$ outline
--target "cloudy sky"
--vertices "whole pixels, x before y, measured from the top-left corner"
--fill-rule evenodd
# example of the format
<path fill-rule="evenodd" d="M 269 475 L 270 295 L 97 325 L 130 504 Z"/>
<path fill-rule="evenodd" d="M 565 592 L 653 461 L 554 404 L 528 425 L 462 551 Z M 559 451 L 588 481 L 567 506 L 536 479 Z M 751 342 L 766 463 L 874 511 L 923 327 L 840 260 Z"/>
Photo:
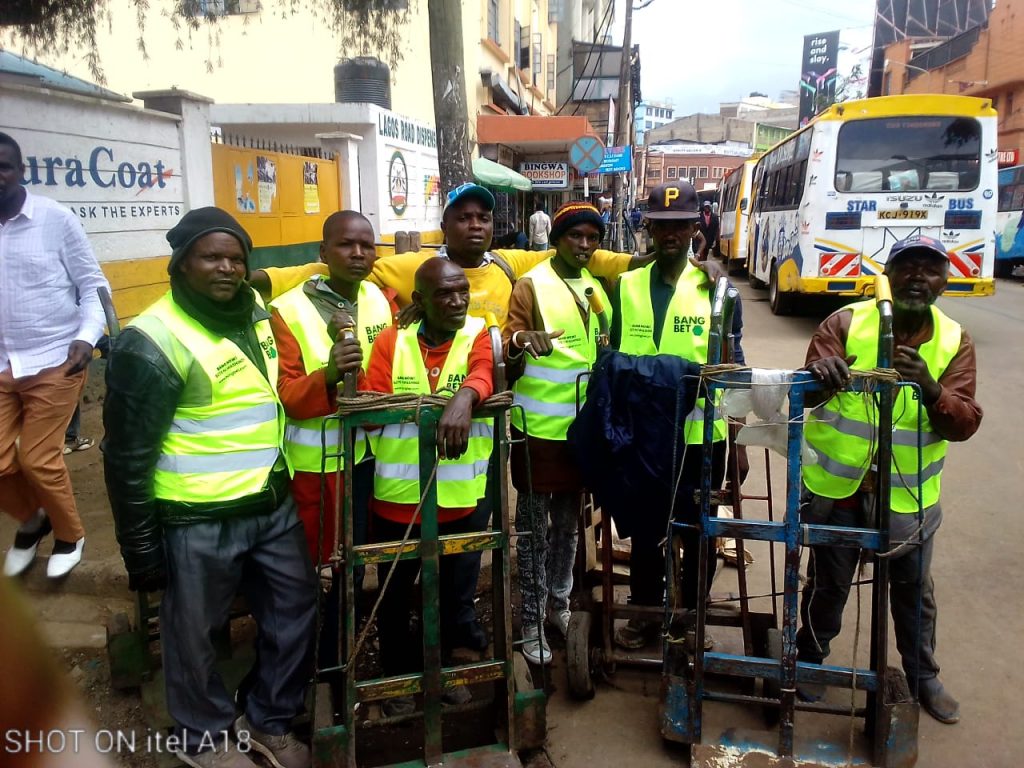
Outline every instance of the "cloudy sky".
<path fill-rule="evenodd" d="M 875 0 L 704 0 L 698 3 L 681 0 L 653 0 L 650 6 L 633 12 L 633 40 L 640 45 L 643 98 L 654 100 L 672 99 L 678 116 L 699 112 L 717 113 L 720 101 L 734 101 L 756 90 L 776 98 L 781 90 L 797 88 L 804 35 L 844 28 L 871 28 Z M 617 0 L 615 40 L 621 42 L 625 0 Z"/>

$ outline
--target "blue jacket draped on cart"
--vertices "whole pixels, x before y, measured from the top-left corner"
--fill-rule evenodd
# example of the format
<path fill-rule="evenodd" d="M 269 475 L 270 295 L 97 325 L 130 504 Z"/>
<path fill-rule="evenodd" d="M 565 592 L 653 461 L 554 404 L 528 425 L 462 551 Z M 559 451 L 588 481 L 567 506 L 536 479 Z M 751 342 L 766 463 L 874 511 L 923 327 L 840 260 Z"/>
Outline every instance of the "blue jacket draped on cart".
<path fill-rule="evenodd" d="M 588 384 L 586 401 L 568 434 L 587 488 L 594 494 L 596 501 L 614 520 L 619 536 L 629 537 L 642 528 L 658 535 L 664 532 L 676 474 L 686 448 L 683 438 L 684 416 L 693 409 L 698 393 L 700 366 L 672 355 L 636 356 L 610 351 L 600 355 Z M 678 494 L 692 493 L 694 488 L 681 485 Z M 700 450 L 700 446 L 690 446 L 690 450 Z"/>

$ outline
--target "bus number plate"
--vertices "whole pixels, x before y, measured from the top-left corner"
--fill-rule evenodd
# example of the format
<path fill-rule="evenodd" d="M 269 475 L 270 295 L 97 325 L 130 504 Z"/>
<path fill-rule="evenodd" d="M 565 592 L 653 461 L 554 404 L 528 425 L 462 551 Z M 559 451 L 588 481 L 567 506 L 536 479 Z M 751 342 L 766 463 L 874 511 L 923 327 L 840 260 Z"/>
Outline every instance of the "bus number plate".
<path fill-rule="evenodd" d="M 898 210 L 882 210 L 878 212 L 878 220 L 922 220 L 928 218 L 928 212 L 924 210 L 915 210 L 902 209 Z"/>

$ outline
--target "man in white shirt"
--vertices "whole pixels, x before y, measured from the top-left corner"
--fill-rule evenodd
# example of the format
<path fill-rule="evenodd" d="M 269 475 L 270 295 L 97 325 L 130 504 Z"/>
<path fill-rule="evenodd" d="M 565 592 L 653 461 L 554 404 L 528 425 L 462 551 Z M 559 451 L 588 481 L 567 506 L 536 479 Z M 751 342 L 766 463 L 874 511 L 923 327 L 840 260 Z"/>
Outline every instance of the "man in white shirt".
<path fill-rule="evenodd" d="M 543 203 L 537 202 L 535 213 L 530 217 L 529 222 L 530 248 L 535 251 L 546 251 L 549 247 L 549 240 L 551 228 L 551 221 L 549 216 L 545 212 Z"/>
<path fill-rule="evenodd" d="M 0 132 L 0 508 L 22 523 L 5 560 L 4 573 L 12 577 L 32 565 L 39 542 L 52 530 L 55 540 L 46 575 L 52 578 L 64 577 L 80 562 L 84 545 L 84 534 L 63 455 L 64 433 L 77 406 L 94 346 L 104 332 L 105 318 L 97 289 L 109 287 L 77 217 L 65 207 L 49 199 L 31 194 L 19 183 L 25 170 L 19 145 L 9 136 Z"/>

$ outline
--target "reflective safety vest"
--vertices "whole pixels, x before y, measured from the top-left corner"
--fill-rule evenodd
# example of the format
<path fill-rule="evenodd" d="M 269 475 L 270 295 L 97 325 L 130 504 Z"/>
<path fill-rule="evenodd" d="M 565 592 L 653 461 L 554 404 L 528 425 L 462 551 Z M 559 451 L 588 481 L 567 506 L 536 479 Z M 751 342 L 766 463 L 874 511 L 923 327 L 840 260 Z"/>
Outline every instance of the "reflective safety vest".
<path fill-rule="evenodd" d="M 650 288 L 651 274 L 654 263 L 644 268 L 622 274 L 619 284 L 621 324 L 620 352 L 635 355 L 671 354 L 701 365 L 708 360 L 708 335 L 711 319 L 711 305 L 709 288 L 703 284 L 704 274 L 692 266 L 685 269 L 678 280 L 664 319 L 659 345 L 654 343 L 654 314 Z M 703 431 L 705 398 L 698 398 L 695 407 L 685 418 L 684 436 L 687 444 L 703 444 Z M 714 438 L 715 442 L 727 439 L 727 430 L 724 418 L 715 418 L 714 423 Z"/>
<path fill-rule="evenodd" d="M 272 304 L 286 323 L 300 347 L 305 371 L 307 375 L 324 368 L 327 364 L 334 341 L 328 333 L 327 324 L 304 290 L 306 284 L 302 284 L 281 295 Z M 286 417 L 285 450 L 295 471 L 320 473 L 324 454 L 323 432 L 324 416 L 302 420 Z M 392 314 L 390 304 L 378 287 L 364 280 L 360 285 L 357 300 L 356 332 L 363 354 L 362 366 L 365 373 L 368 366 L 372 344 L 379 332 L 392 324 Z M 326 435 L 326 453 L 337 455 L 340 451 L 338 421 L 331 420 Z M 362 461 L 367 454 L 367 440 L 363 429 L 358 429 L 355 438 L 355 463 Z M 329 457 L 323 465 L 326 472 L 337 472 L 339 459 Z"/>
<path fill-rule="evenodd" d="M 417 504 L 420 499 L 419 430 L 415 423 L 385 425 L 376 447 L 374 494 L 377 499 L 398 504 Z M 471 426 L 468 451 L 457 460 L 441 460 L 437 472 L 437 498 L 439 507 L 453 509 L 474 507 L 485 494 L 488 465 L 493 443 L 493 425 L 489 419 L 473 419 Z M 398 331 L 392 368 L 393 393 L 429 394 L 431 390 L 418 340 L 419 323 Z M 438 390 L 448 387 L 456 391 L 468 372 L 468 363 L 474 340 L 484 328 L 484 319 L 468 316 L 464 327 L 456 333 L 438 380 Z"/>
<path fill-rule="evenodd" d="M 266 377 L 235 343 L 209 331 L 174 302 L 170 291 L 129 324 L 145 334 L 161 351 L 185 383 L 170 428 L 163 441 L 154 476 L 154 495 L 157 499 L 179 502 L 208 503 L 238 499 L 261 492 L 282 452 L 284 413 L 277 394 L 278 356 L 269 320 L 258 321 L 254 327 L 267 371 Z M 263 303 L 257 294 L 258 307 Z"/>
<path fill-rule="evenodd" d="M 534 359 L 527 354 L 524 374 L 513 386 L 515 404 L 522 406 L 526 416 L 525 429 L 523 423 L 523 414 L 517 409 L 512 411 L 512 423 L 519 429 L 535 437 L 551 440 L 567 440 L 567 432 L 577 413 L 577 384 L 579 380 L 579 406 L 585 401 L 586 379 L 579 376 L 588 372 L 596 361 L 599 324 L 595 313 L 588 311 L 586 326 L 578 309 L 576 295 L 554 270 L 550 259 L 532 269 L 526 276 L 532 280 L 535 298 L 546 330 L 562 329 L 566 332 L 559 338 L 552 340 L 553 351 L 551 355 Z M 604 305 L 610 321 L 610 304 L 600 283 L 583 269 L 580 275 L 585 284 L 593 289 Z"/>
<path fill-rule="evenodd" d="M 873 461 L 878 440 L 876 404 L 870 397 L 859 393 L 838 393 L 816 412 L 810 414 L 805 429 L 806 441 L 818 452 L 819 464 L 803 466 L 803 482 L 814 494 L 835 499 L 847 498 L 856 492 Z M 894 401 L 890 509 L 899 513 L 917 513 L 919 497 L 924 509 L 934 505 L 940 499 L 941 475 L 948 443 L 932 430 L 926 409 L 920 408 L 917 391 L 901 386 Z M 864 371 L 876 367 L 879 329 L 879 317 L 874 300 L 854 304 L 845 355 L 857 355 L 856 366 Z M 958 351 L 962 334 L 961 326 L 932 305 L 933 335 L 918 351 L 933 377 L 938 380 Z M 918 419 L 920 415 L 921 470 L 918 474 Z"/>

